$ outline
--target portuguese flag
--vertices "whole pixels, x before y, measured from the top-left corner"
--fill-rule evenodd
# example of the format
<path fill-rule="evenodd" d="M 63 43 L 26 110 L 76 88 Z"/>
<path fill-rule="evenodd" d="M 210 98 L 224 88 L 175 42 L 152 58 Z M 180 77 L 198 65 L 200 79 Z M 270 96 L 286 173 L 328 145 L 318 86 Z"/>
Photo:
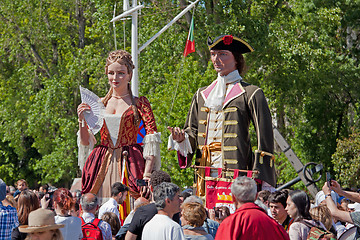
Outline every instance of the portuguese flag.
<path fill-rule="evenodd" d="M 195 52 L 195 44 L 193 32 L 194 32 L 194 18 L 192 18 L 191 22 L 188 36 L 185 47 L 183 55 L 185 57 L 189 54 L 193 52 Z"/>

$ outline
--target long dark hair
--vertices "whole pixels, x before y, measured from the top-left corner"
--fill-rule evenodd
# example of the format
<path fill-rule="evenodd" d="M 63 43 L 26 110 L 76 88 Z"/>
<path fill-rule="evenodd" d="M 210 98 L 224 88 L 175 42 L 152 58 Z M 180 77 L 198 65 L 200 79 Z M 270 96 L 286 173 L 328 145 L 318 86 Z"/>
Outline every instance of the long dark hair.
<path fill-rule="evenodd" d="M 35 210 L 39 208 L 40 206 L 38 198 L 35 193 L 29 190 L 25 190 L 20 193 L 18 200 L 18 208 L 17 210 L 18 214 L 18 218 L 20 225 L 27 225 L 28 223 L 28 216 L 30 212 Z"/>
<path fill-rule="evenodd" d="M 295 191 L 290 192 L 289 196 L 296 206 L 298 211 L 298 216 L 296 220 L 300 220 L 304 219 L 311 220 L 312 218 L 309 212 L 310 206 L 310 200 L 307 194 L 303 191 L 297 190 L 293 190 Z"/>
<path fill-rule="evenodd" d="M 233 51 L 232 53 L 234 57 L 236 62 L 236 66 L 238 71 L 241 76 L 243 76 L 244 73 L 245 75 L 246 70 L 246 66 L 244 57 L 243 56 L 240 52 Z"/>

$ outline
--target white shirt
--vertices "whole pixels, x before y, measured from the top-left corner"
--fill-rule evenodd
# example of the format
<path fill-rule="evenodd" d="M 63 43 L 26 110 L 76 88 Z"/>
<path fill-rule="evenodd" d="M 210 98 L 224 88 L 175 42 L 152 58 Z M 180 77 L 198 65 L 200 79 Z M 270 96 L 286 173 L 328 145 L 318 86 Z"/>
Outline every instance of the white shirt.
<path fill-rule="evenodd" d="M 101 220 L 98 225 L 100 229 L 102 232 L 103 240 L 112 240 L 112 236 L 111 227 L 107 222 Z M 82 215 L 82 217 L 86 223 L 90 222 L 95 219 L 95 218 L 94 214 L 86 212 L 85 211 Z"/>
<path fill-rule="evenodd" d="M 165 215 L 160 214 L 156 214 L 144 227 L 142 234 L 142 240 L 185 240 L 184 234 L 182 229 L 180 225 L 167 216 Z"/>
<path fill-rule="evenodd" d="M 119 211 L 118 204 L 115 199 L 111 198 L 101 206 L 99 210 L 98 218 L 100 218 L 102 217 L 104 213 L 108 212 L 112 212 L 116 214 L 119 219 Z"/>
<path fill-rule="evenodd" d="M 72 216 L 65 216 L 67 217 L 57 215 L 56 217 L 55 215 L 55 223 L 58 224 L 63 224 L 65 225 L 64 228 L 60 228 L 60 230 L 62 233 L 64 239 L 71 240 L 76 240 L 81 239 L 83 238 L 82 229 L 82 223 L 80 218 Z"/>

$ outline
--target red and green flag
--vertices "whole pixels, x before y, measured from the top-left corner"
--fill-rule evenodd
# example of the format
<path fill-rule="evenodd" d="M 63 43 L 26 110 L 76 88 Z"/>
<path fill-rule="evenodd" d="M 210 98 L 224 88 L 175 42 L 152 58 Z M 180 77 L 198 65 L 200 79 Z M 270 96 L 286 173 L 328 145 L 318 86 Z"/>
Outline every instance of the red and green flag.
<path fill-rule="evenodd" d="M 194 18 L 192 18 L 191 22 L 188 36 L 185 47 L 183 55 L 185 57 L 189 54 L 193 52 L 195 52 L 195 48 L 194 33 Z"/>

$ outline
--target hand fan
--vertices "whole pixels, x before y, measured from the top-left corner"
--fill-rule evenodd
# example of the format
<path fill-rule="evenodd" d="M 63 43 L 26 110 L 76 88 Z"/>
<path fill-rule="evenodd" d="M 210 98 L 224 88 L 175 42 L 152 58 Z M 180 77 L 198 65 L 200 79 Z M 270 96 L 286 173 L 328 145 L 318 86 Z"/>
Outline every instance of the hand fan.
<path fill-rule="evenodd" d="M 80 86 L 80 90 L 81 98 L 82 102 L 87 104 L 89 105 L 91 109 L 86 111 L 84 111 L 84 116 L 87 123 L 90 129 L 94 135 L 100 130 L 103 124 L 103 122 L 105 107 L 98 96 L 94 93 L 87 89 Z"/>

